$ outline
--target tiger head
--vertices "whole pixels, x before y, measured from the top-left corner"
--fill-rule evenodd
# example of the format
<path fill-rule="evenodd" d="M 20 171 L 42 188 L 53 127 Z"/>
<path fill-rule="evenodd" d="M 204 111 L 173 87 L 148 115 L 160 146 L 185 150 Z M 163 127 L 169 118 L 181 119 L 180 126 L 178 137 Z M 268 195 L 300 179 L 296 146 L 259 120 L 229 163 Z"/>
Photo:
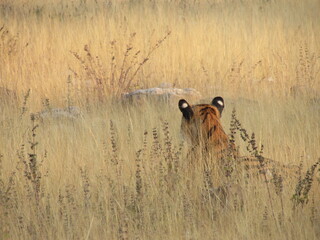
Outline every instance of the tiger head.
<path fill-rule="evenodd" d="M 224 131 L 220 120 L 224 107 L 224 101 L 222 97 L 215 97 L 210 104 L 206 104 L 190 105 L 186 100 L 182 99 L 179 102 L 179 108 L 183 115 L 181 123 L 181 131 L 184 138 L 194 146 L 202 146 L 206 149 L 213 149 L 214 153 L 220 152 L 228 148 L 228 137 Z"/>

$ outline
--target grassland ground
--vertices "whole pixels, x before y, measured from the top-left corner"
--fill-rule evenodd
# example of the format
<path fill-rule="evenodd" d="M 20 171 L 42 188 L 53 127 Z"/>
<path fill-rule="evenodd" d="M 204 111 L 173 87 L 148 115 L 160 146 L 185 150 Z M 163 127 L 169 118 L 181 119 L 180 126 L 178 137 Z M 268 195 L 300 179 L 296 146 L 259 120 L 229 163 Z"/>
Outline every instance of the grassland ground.
<path fill-rule="evenodd" d="M 320 154 L 319 62 L 320 54 L 320 5 L 318 1 L 171 1 L 77 1 L 67 2 L 55 0 L 41 1 L 19 1 L 0 1 L 0 65 L 0 239 L 242 239 L 320 239 L 320 215 L 319 160 Z M 129 104 L 120 100 L 123 93 L 137 89 L 157 86 L 165 81 L 176 87 L 194 87 L 202 93 L 204 100 L 219 95 L 223 96 L 226 104 L 222 119 L 223 126 L 228 134 L 232 117 L 232 110 L 236 108 L 236 116 L 250 135 L 254 131 L 257 147 L 264 146 L 263 156 L 287 164 L 301 165 L 302 173 L 292 178 L 284 175 L 277 181 L 266 182 L 235 175 L 229 182 L 236 182 L 241 190 L 241 200 L 232 194 L 222 203 L 212 169 L 199 164 L 191 168 L 186 164 L 190 147 L 179 137 L 181 115 L 178 106 L 159 101 L 140 104 Z M 46 116 L 41 118 L 35 113 L 77 105 L 82 112 L 74 118 Z M 246 144 L 237 133 L 236 141 L 242 155 L 247 155 Z M 203 156 L 197 155 L 195 161 L 201 160 Z"/>

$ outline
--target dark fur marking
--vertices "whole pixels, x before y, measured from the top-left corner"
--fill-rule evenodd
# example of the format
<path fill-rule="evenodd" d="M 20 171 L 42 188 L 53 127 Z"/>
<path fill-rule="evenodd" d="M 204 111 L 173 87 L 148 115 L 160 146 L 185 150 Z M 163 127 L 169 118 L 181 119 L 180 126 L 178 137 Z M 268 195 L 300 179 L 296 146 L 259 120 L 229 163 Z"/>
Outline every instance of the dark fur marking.
<path fill-rule="evenodd" d="M 214 114 L 215 116 L 216 114 L 215 110 L 210 107 L 206 107 L 204 108 L 199 110 L 201 116 L 202 115 L 208 113 L 209 113 L 209 112 Z"/>
<path fill-rule="evenodd" d="M 203 123 L 206 121 L 207 117 L 209 114 L 208 112 L 207 112 L 202 122 Z"/>
<path fill-rule="evenodd" d="M 215 130 L 216 130 L 216 126 L 214 126 L 211 128 L 210 129 L 208 132 L 208 138 L 210 138 Z"/>
<path fill-rule="evenodd" d="M 208 115 L 210 115 L 210 112 L 207 112 L 207 114 L 206 112 L 203 120 L 202 123 L 204 123 L 207 119 Z"/>

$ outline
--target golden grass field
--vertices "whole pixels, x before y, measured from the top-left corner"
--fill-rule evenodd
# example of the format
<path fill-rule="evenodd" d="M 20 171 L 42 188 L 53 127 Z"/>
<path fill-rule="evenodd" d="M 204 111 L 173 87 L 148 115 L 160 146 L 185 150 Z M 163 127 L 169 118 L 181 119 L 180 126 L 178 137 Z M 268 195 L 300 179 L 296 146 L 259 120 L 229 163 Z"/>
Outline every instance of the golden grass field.
<path fill-rule="evenodd" d="M 320 173 L 319 168 L 320 146 L 320 2 L 316 0 L 198 0 L 128 1 L 76 0 L 72 1 L 48 0 L 0 0 L 0 130 L 0 239 L 256 239 L 320 239 Z M 229 183 L 237 182 L 236 186 L 241 189 L 241 200 L 231 193 L 223 205 L 213 190 L 219 188 L 220 180 L 215 177 L 215 170 L 204 166 L 201 161 L 205 157 L 200 154 L 192 159 L 196 163 L 191 167 L 186 163 L 190 146 L 183 144 L 179 133 L 181 116 L 178 106 L 159 102 L 147 102 L 143 104 L 132 104 L 120 101 L 122 94 L 138 89 L 158 86 L 163 82 L 181 88 L 191 87 L 200 91 L 205 100 L 219 95 L 224 97 L 226 106 L 221 120 L 225 130 L 229 134 L 232 110 L 236 109 L 236 116 L 250 135 L 254 131 L 256 145 L 264 145 L 263 156 L 287 164 L 301 165 L 300 177 L 282 175 L 283 181 L 264 181 L 242 175 L 233 176 Z M 33 114 L 46 110 L 77 105 L 82 113 L 76 119 L 47 117 L 40 118 Z M 236 141 L 242 155 L 248 155 L 245 142 L 237 134 Z"/>

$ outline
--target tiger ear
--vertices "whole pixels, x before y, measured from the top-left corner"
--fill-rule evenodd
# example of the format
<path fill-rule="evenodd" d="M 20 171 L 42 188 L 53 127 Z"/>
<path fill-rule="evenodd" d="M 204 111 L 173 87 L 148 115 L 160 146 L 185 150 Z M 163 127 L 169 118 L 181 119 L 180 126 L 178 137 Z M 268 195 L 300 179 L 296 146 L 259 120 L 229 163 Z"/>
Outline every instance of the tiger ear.
<path fill-rule="evenodd" d="M 182 99 L 179 102 L 179 108 L 181 112 L 182 112 L 184 117 L 186 120 L 190 120 L 192 118 L 193 114 L 194 114 L 192 109 L 191 107 L 186 100 Z"/>
<path fill-rule="evenodd" d="M 218 96 L 219 97 L 215 97 L 212 101 L 212 105 L 216 107 L 219 111 L 220 113 L 220 117 L 222 114 L 222 112 L 224 108 L 224 101 L 222 97 Z"/>

